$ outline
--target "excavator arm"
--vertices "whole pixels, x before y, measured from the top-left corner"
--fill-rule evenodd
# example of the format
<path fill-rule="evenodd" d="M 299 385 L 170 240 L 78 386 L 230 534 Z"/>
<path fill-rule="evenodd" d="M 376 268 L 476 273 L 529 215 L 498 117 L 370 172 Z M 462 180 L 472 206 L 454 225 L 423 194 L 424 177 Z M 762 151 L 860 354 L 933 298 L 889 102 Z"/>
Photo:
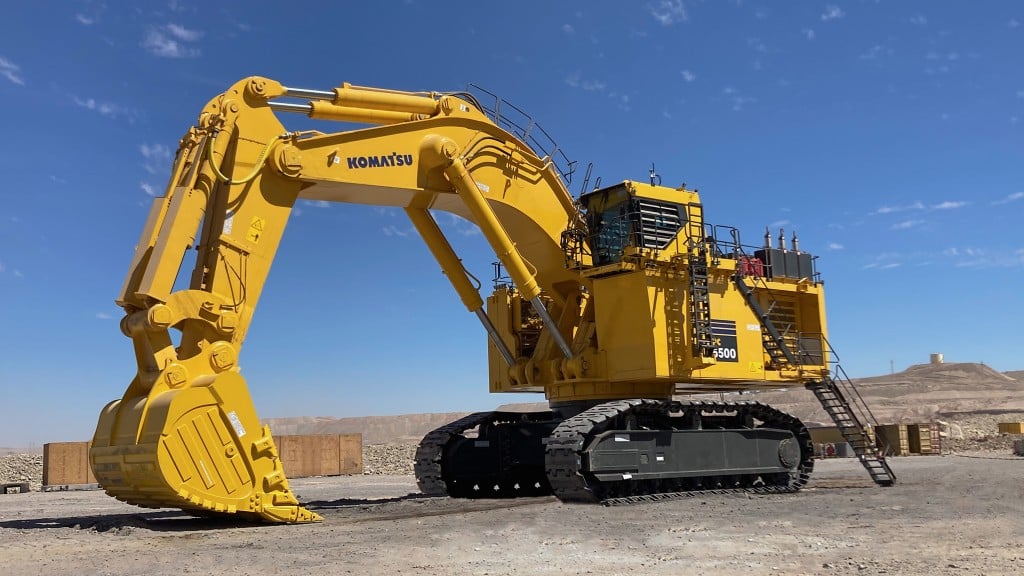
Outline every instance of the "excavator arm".
<path fill-rule="evenodd" d="M 139 370 L 122 398 L 102 409 L 89 456 L 98 481 L 113 497 L 141 506 L 235 513 L 275 522 L 315 522 L 320 516 L 300 506 L 288 485 L 269 428 L 260 424 L 239 365 L 239 353 L 293 205 L 299 199 L 402 207 L 469 310 L 478 316 L 511 372 L 542 361 L 557 371 L 573 363 L 572 330 L 581 314 L 578 277 L 565 267 L 560 235 L 577 215 L 576 207 L 549 158 L 540 158 L 519 138 L 495 124 L 470 99 L 448 94 L 415 94 L 343 85 L 331 91 L 291 89 L 269 79 L 251 76 L 207 103 L 194 127 L 181 140 L 165 194 L 155 198 L 117 303 L 126 310 L 120 328 L 132 340 Z M 482 299 L 430 212 L 449 211 L 477 224 L 522 296 L 542 318 L 545 333 L 531 358 L 518 358 L 485 311 Z M 302 113 L 310 118 L 369 125 L 331 133 L 286 131 L 277 114 Z M 191 250 L 196 259 L 186 288 L 179 288 L 180 268 Z"/>

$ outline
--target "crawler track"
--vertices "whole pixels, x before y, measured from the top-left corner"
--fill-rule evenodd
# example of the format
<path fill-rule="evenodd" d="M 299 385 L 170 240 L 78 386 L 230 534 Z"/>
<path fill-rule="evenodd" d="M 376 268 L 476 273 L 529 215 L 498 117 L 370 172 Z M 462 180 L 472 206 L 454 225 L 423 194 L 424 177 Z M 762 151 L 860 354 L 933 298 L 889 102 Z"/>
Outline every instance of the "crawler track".
<path fill-rule="evenodd" d="M 809 433 L 798 419 L 761 403 L 753 402 L 687 402 L 634 399 L 603 403 L 559 422 L 551 412 L 522 414 L 499 412 L 475 413 L 434 430 L 425 436 L 416 452 L 415 471 L 420 489 L 425 495 L 470 498 L 510 498 L 553 494 L 563 501 L 621 505 L 691 497 L 703 494 L 751 493 L 764 494 L 794 492 L 805 486 L 813 467 L 813 453 Z M 690 475 L 653 479 L 602 481 L 588 471 L 586 451 L 596 436 L 604 432 L 622 429 L 645 430 L 693 430 L 693 422 L 704 422 L 705 429 L 745 427 L 757 422 L 756 427 L 788 431 L 796 440 L 794 467 L 790 472 L 696 476 Z M 536 458 L 543 461 L 543 466 L 509 467 L 512 461 L 509 443 L 517 441 L 515 435 L 494 433 L 500 427 L 515 430 L 546 425 L 553 428 Z M 466 432 L 479 427 L 478 437 L 469 439 L 501 446 L 487 454 L 488 458 L 502 461 L 496 467 L 479 471 L 466 467 L 466 459 L 458 463 L 452 461 L 452 446 L 467 441 Z"/>
<path fill-rule="evenodd" d="M 495 411 L 475 413 L 434 430 L 426 435 L 417 449 L 414 466 L 418 484 L 423 493 L 429 495 L 446 495 L 463 498 L 509 498 L 550 495 L 552 492 L 545 475 L 542 440 L 558 423 L 551 411 L 524 413 Z M 477 437 L 467 439 L 465 433 L 478 427 Z M 467 449 L 467 441 L 480 446 Z"/>
<path fill-rule="evenodd" d="M 596 406 L 562 422 L 549 437 L 547 445 L 547 474 L 556 496 L 566 502 L 599 502 L 609 505 L 618 505 L 689 497 L 705 493 L 721 494 L 737 492 L 762 494 L 797 491 L 805 485 L 813 468 L 813 453 L 809 433 L 798 419 L 761 403 L 692 402 L 662 401 L 638 399 L 609 402 Z M 800 460 L 794 472 L 788 474 L 690 477 L 653 480 L 626 480 L 611 482 L 598 481 L 584 470 L 584 452 L 587 444 L 595 435 L 615 427 L 625 416 L 670 418 L 685 420 L 697 412 L 708 414 L 738 413 L 762 421 L 761 427 L 789 430 L 796 437 L 800 452 Z"/>

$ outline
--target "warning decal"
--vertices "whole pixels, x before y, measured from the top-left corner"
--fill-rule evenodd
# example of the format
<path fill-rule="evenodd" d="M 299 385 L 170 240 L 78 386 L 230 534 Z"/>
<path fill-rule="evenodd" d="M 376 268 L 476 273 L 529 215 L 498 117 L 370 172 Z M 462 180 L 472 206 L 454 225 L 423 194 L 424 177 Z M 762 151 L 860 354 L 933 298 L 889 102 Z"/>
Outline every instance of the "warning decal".
<path fill-rule="evenodd" d="M 258 243 L 265 227 L 265 220 L 257 216 L 254 216 L 251 222 L 246 235 L 247 240 L 255 244 Z"/>

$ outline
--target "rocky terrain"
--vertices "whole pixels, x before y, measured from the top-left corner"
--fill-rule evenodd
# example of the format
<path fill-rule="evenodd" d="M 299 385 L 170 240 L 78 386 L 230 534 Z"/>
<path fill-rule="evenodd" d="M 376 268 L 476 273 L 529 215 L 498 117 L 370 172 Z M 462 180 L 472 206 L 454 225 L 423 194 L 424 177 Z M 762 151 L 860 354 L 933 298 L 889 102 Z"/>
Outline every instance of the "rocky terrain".
<path fill-rule="evenodd" d="M 0 457 L 0 484 L 28 482 L 31 490 L 41 490 L 42 483 L 43 461 L 43 454 L 13 454 Z"/>
<path fill-rule="evenodd" d="M 799 575 L 914 576 L 1008 575 L 1024 573 L 1020 535 L 1024 530 L 1024 505 L 1020 483 L 1024 459 L 1010 456 L 930 456 L 892 459 L 899 481 L 891 488 L 876 487 L 853 458 L 817 461 L 810 483 L 797 495 L 705 494 L 684 499 L 623 506 L 563 504 L 552 497 L 482 500 L 420 497 L 412 476 L 348 476 L 296 479 L 291 483 L 299 499 L 325 518 L 321 523 L 306 525 L 254 525 L 223 518 L 195 518 L 174 509 L 149 510 L 127 505 L 97 490 L 0 495 L 0 574 L 101 576 L 211 574 L 230 576 L 336 574 L 455 575 L 546 575 L 755 576 Z"/>

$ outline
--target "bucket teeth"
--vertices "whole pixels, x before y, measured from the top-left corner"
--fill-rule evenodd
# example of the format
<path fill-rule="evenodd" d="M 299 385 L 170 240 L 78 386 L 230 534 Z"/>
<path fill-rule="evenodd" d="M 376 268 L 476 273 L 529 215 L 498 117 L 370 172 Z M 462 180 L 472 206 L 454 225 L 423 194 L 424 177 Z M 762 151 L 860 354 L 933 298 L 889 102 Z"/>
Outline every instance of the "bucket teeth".
<path fill-rule="evenodd" d="M 101 415 L 90 451 L 90 460 L 98 482 L 109 495 L 128 503 L 149 508 L 178 508 L 206 515 L 238 515 L 270 522 L 301 523 L 321 521 L 322 517 L 300 505 L 290 488 L 269 428 L 260 426 L 243 378 L 235 372 L 224 372 L 207 385 L 157 392 L 142 401 L 136 398 L 111 403 Z"/>

